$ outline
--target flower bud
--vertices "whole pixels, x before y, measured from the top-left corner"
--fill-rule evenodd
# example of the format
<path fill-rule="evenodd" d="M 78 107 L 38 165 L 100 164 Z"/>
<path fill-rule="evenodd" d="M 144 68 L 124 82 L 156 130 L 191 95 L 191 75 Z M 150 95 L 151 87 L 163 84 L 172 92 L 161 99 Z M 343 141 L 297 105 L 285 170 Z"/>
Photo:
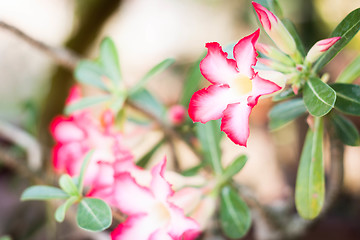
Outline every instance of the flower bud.
<path fill-rule="evenodd" d="M 170 108 L 168 113 L 168 117 L 171 123 L 175 125 L 179 125 L 185 120 L 186 112 L 187 112 L 185 108 L 181 105 L 175 105 Z"/>
<path fill-rule="evenodd" d="M 288 66 L 295 66 L 295 64 L 293 60 L 285 54 L 277 49 L 277 48 L 267 45 L 268 44 L 257 43 L 256 45 L 256 49 L 263 55 L 267 57 L 278 61 Z"/>
<path fill-rule="evenodd" d="M 289 55 L 293 55 L 296 51 L 296 45 L 294 39 L 278 17 L 261 5 L 255 2 L 252 2 L 259 19 L 264 29 L 269 36 L 277 46 L 280 50 Z"/>
<path fill-rule="evenodd" d="M 306 62 L 313 63 L 320 58 L 321 55 L 325 52 L 338 41 L 342 37 L 334 37 L 332 38 L 324 39 L 317 42 L 314 45 L 309 51 L 305 59 Z"/>

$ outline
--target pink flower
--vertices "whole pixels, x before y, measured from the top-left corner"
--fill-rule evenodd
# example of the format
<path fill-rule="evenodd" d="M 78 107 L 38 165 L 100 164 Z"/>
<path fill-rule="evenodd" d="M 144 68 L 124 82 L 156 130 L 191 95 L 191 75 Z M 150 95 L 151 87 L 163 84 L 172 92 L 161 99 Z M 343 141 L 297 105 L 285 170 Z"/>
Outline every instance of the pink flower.
<path fill-rule="evenodd" d="M 291 55 L 296 52 L 296 46 L 295 42 L 293 38 L 281 21 L 277 16 L 267 9 L 260 4 L 256 3 L 257 2 L 252 2 L 253 6 L 264 29 L 269 36 L 277 46 L 280 50 L 287 54 Z"/>
<path fill-rule="evenodd" d="M 171 123 L 175 125 L 177 125 L 181 124 L 185 120 L 185 116 L 186 110 L 184 106 L 180 105 L 175 105 L 170 108 L 168 112 L 168 117 Z"/>
<path fill-rule="evenodd" d="M 309 51 L 305 59 L 306 62 L 313 63 L 320 58 L 320 56 L 336 43 L 337 41 L 341 39 L 341 37 L 331 37 L 333 38 L 324 39 L 317 42 L 314 45 Z"/>
<path fill-rule="evenodd" d="M 142 240 L 166 240 L 195 239 L 199 232 L 199 225 L 192 219 L 185 216 L 183 210 L 169 201 L 169 199 L 174 193 L 169 183 L 164 178 L 164 173 L 166 161 L 165 159 L 151 170 L 152 177 L 150 187 L 144 187 L 138 184 L 134 178 L 127 172 L 122 172 L 116 176 L 114 192 L 116 200 L 116 206 L 128 216 L 127 220 L 119 225 L 111 234 L 112 239 L 120 240 L 124 239 L 127 240 L 131 239 Z"/>
<path fill-rule="evenodd" d="M 257 63 L 257 54 L 254 46 L 259 36 L 259 29 L 252 34 L 241 39 L 235 46 L 233 51 L 235 60 L 227 58 L 227 54 L 222 49 L 218 43 L 207 43 L 208 53 L 206 57 L 201 61 L 200 68 L 202 75 L 212 84 L 208 87 L 195 92 L 190 101 L 189 110 L 189 115 L 192 120 L 196 122 L 206 123 L 208 121 L 222 118 L 221 128 L 234 143 L 244 146 L 246 146 L 247 140 L 249 136 L 249 116 L 253 108 L 257 103 L 260 96 L 272 93 L 281 89 L 278 85 L 262 78 L 251 68 Z"/>
<path fill-rule="evenodd" d="M 106 119 L 102 121 L 95 119 L 89 111 L 85 110 L 80 110 L 69 116 L 56 116 L 50 125 L 50 131 L 54 138 L 56 143 L 52 150 L 53 161 L 53 165 L 56 171 L 60 173 L 67 173 L 71 176 L 75 176 L 79 174 L 82 162 L 87 152 L 92 149 L 95 149 L 86 172 L 84 181 L 85 185 L 92 187 L 110 184 L 113 180 L 114 169 L 113 164 L 117 161 L 122 161 L 127 159 L 132 161 L 133 157 L 129 150 L 124 146 L 121 133 L 117 132 L 111 127 L 113 125 L 109 112 L 105 111 L 103 115 Z M 67 103 L 71 103 L 81 97 L 78 88 L 73 88 L 70 93 Z"/>

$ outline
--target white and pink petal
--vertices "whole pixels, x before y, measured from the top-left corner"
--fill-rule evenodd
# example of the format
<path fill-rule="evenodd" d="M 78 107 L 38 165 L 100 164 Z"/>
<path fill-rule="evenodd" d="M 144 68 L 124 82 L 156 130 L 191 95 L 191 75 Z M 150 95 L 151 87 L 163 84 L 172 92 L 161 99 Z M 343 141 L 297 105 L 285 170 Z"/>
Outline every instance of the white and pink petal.
<path fill-rule="evenodd" d="M 206 46 L 208 48 L 208 52 L 206 56 L 200 63 L 200 70 L 203 76 L 210 82 L 214 84 L 227 84 L 235 78 L 238 72 L 236 68 L 236 62 L 232 59 L 227 58 L 228 54 L 223 51 L 219 43 L 213 42 L 211 43 L 207 43 Z"/>
<path fill-rule="evenodd" d="M 223 112 L 226 108 L 228 104 L 232 103 L 234 98 L 233 93 L 228 85 L 211 85 L 208 87 L 200 90 L 194 93 L 190 101 L 188 112 L 190 117 L 194 122 L 198 122 L 205 123 L 211 120 L 217 120 L 223 116 Z"/>
<path fill-rule="evenodd" d="M 253 33 L 241 39 L 234 47 L 233 54 L 234 52 L 234 57 L 237 63 L 238 71 L 242 74 L 247 76 L 251 79 L 255 73 L 252 67 L 256 64 L 257 60 L 256 58 L 258 55 L 255 48 L 255 45 L 259 37 L 260 29 L 258 29 Z"/>
<path fill-rule="evenodd" d="M 249 116 L 251 112 L 252 108 L 248 105 L 246 101 L 242 101 L 244 102 L 238 103 L 230 104 L 224 112 L 224 116 L 221 123 L 221 130 L 226 133 L 229 138 L 236 144 L 243 146 L 246 146 L 249 135 Z"/>

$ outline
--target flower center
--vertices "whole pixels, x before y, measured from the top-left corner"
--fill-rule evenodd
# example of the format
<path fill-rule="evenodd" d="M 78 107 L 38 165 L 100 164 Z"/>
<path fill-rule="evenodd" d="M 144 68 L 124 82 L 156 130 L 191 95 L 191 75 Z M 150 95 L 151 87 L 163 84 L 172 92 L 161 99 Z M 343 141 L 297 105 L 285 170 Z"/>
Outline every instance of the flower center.
<path fill-rule="evenodd" d="M 231 89 L 232 87 L 236 92 L 236 94 L 243 95 L 241 96 L 246 95 L 252 91 L 252 82 L 248 76 L 241 74 L 239 74 L 239 75 L 234 81 L 231 85 Z"/>
<path fill-rule="evenodd" d="M 168 209 L 162 202 L 157 202 L 159 203 L 154 204 L 153 209 L 152 207 L 151 213 L 153 216 L 154 221 L 158 222 L 159 224 L 160 225 L 167 224 L 171 218 L 171 217 L 170 213 Z"/>

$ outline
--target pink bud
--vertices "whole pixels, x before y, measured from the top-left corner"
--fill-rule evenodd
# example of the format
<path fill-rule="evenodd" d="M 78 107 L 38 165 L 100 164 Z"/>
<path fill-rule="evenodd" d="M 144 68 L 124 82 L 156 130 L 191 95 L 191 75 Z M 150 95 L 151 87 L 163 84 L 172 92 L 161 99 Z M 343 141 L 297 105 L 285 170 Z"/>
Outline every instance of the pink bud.
<path fill-rule="evenodd" d="M 177 125 L 181 124 L 185 119 L 186 109 L 181 105 L 173 105 L 169 110 L 168 115 L 169 119 L 172 124 Z"/>
<path fill-rule="evenodd" d="M 334 37 L 332 38 L 324 39 L 317 42 L 314 45 L 309 51 L 305 59 L 305 61 L 310 62 L 308 63 L 313 63 L 320 58 L 321 55 L 325 52 L 339 40 L 342 38 L 340 37 Z"/>
<path fill-rule="evenodd" d="M 113 111 L 109 109 L 108 109 L 104 111 L 101 116 L 101 122 L 104 128 L 107 129 L 114 125 L 115 117 Z"/>
<path fill-rule="evenodd" d="M 296 46 L 295 42 L 293 38 L 286 28 L 282 23 L 278 17 L 270 11 L 261 5 L 255 2 L 252 2 L 254 8 L 263 27 L 266 32 L 269 36 L 274 42 L 280 50 L 287 54 L 291 55 L 296 52 Z"/>

